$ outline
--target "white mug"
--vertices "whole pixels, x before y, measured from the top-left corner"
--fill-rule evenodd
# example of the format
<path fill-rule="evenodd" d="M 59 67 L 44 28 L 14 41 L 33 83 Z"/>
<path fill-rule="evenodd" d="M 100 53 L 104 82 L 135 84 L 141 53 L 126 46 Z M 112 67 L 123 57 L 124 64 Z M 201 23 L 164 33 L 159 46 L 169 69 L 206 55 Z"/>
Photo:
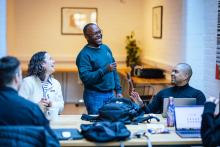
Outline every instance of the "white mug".
<path fill-rule="evenodd" d="M 45 115 L 48 120 L 56 120 L 58 117 L 58 112 L 59 112 L 58 108 L 57 108 L 50 107 L 46 109 Z"/>

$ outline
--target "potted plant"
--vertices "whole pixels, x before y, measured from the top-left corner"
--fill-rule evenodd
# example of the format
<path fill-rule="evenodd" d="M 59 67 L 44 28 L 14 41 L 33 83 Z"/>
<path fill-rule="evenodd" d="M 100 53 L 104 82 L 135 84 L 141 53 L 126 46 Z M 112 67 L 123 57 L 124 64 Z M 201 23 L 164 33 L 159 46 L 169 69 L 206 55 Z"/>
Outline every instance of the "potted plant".
<path fill-rule="evenodd" d="M 133 71 L 135 66 L 140 64 L 140 52 L 141 50 L 137 43 L 136 39 L 135 38 L 135 34 L 132 30 L 131 34 L 126 36 L 126 46 L 125 46 L 127 54 L 126 59 L 126 65 L 129 67 L 131 67 L 131 74 L 132 76 L 134 72 Z"/>

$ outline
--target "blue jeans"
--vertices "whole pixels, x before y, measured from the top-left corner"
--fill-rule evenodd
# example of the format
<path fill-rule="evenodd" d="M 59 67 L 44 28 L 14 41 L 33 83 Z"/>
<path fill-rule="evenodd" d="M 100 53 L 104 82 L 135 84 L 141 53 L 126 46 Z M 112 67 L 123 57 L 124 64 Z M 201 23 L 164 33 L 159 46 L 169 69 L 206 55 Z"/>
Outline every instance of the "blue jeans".
<path fill-rule="evenodd" d="M 101 92 L 85 89 L 83 95 L 84 102 L 87 110 L 88 114 L 98 114 L 98 112 L 99 108 L 100 108 L 106 103 L 113 98 L 114 98 L 114 94 L 113 90 L 112 92 Z"/>

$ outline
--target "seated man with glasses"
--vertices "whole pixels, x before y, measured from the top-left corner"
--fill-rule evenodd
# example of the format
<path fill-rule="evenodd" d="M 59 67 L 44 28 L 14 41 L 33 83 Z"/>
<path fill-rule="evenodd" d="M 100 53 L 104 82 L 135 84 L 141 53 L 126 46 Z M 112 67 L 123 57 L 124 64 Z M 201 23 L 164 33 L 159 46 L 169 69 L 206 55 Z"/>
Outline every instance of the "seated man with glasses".
<path fill-rule="evenodd" d="M 120 84 L 120 80 L 116 70 L 117 65 L 110 49 L 106 44 L 102 44 L 102 33 L 100 29 L 95 23 L 90 23 L 85 26 L 83 30 L 84 36 L 88 43 L 84 47 L 80 52 L 77 57 L 76 62 L 78 69 L 80 78 L 84 85 L 84 90 L 83 97 L 84 101 L 88 114 L 97 114 L 100 107 L 111 99 L 115 97 L 113 92 L 115 91 L 117 97 L 122 97 L 122 90 Z"/>

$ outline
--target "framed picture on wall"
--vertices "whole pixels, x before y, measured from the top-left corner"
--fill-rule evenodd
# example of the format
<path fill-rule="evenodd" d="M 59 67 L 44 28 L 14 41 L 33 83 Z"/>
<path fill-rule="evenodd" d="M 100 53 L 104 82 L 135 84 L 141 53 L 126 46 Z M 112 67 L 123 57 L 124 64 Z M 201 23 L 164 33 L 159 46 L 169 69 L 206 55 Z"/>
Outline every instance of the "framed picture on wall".
<path fill-rule="evenodd" d="M 162 23 L 163 11 L 163 7 L 161 6 L 156 6 L 158 7 L 153 7 L 152 14 L 152 34 L 153 38 L 162 38 Z"/>
<path fill-rule="evenodd" d="M 71 7 L 62 7 L 61 10 L 61 34 L 64 35 L 82 35 L 83 33 L 83 27 L 88 23 L 97 23 L 97 8 L 89 8 Z"/>

